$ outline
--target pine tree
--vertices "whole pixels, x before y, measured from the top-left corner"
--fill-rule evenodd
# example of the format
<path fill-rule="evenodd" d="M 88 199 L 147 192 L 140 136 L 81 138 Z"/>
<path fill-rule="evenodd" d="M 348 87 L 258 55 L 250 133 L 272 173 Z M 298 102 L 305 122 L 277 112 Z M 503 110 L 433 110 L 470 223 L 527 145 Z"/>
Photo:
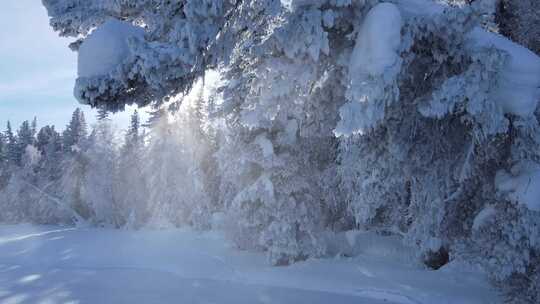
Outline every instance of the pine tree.
<path fill-rule="evenodd" d="M 109 113 L 106 109 L 102 108 L 99 108 L 98 111 L 97 117 L 98 121 L 100 120 L 107 119 L 109 117 Z"/>
<path fill-rule="evenodd" d="M 8 162 L 13 165 L 19 165 L 20 161 L 20 155 L 19 153 L 17 139 L 12 130 L 11 124 L 9 120 L 7 123 L 7 128 L 5 132 L 7 143 L 6 151 L 7 157 Z"/>
<path fill-rule="evenodd" d="M 21 158 L 27 146 L 29 146 L 34 145 L 35 141 L 34 132 L 33 128 L 29 122 L 30 121 L 24 121 L 17 132 L 17 136 L 18 152 Z"/>
<path fill-rule="evenodd" d="M 152 110 L 148 111 L 149 116 L 146 121 L 142 126 L 149 128 L 153 127 L 154 126 L 159 123 L 162 117 L 167 113 L 165 109 L 160 107 L 159 108 Z"/>
<path fill-rule="evenodd" d="M 39 150 L 43 153 L 47 153 L 47 148 L 54 140 L 54 139 L 58 133 L 55 131 L 54 126 L 47 126 L 49 125 L 42 127 L 37 134 L 36 139 L 36 145 Z"/>
<path fill-rule="evenodd" d="M 4 135 L 5 134 L 0 133 L 0 166 L 3 166 L 4 164 L 7 160 L 6 147 L 7 149 L 7 141 Z"/>
<path fill-rule="evenodd" d="M 88 161 L 83 152 L 87 149 L 88 134 L 87 125 L 85 121 L 84 113 L 78 108 L 72 113 L 72 117 L 62 134 L 62 144 L 64 156 L 62 162 L 60 186 L 62 189 L 62 200 L 73 209 L 77 216 L 86 221 L 92 217 L 93 211 L 85 200 L 84 194 L 84 182 L 89 169 L 88 165 Z"/>
<path fill-rule="evenodd" d="M 540 55 L 540 2 L 536 0 L 498 0 L 495 19 L 501 33 L 514 41 L 526 46 L 533 51 Z"/>
<path fill-rule="evenodd" d="M 33 137 L 35 137 L 37 134 L 37 117 L 34 117 L 31 124 L 31 132 Z"/>
<path fill-rule="evenodd" d="M 159 1 L 159 6 L 144 0 L 132 0 L 129 5 L 103 1 L 65 3 L 61 1 L 44 0 L 54 28 L 63 35 L 84 37 L 80 45 L 92 42 L 90 31 L 95 27 L 105 30 L 111 16 L 122 16 L 123 25 L 137 32 L 136 24 L 145 23 L 144 33 L 129 40 L 126 56 L 113 70 L 97 75 L 78 77 L 75 92 L 81 103 L 120 110 L 127 104 L 153 104 L 155 108 L 148 171 L 152 209 L 157 209 L 162 217 L 173 215 L 185 219 L 191 202 L 173 188 L 187 181 L 176 172 L 191 169 L 181 158 L 194 152 L 177 140 L 189 138 L 180 128 L 186 125 L 186 116 L 173 124 L 166 121 L 165 111 L 182 109 L 179 97 L 190 94 L 199 78 L 210 69 L 217 69 L 223 81 L 214 94 L 220 98 L 213 122 L 221 128 L 217 156 L 221 181 L 219 189 L 222 209 L 234 227 L 233 237 L 239 246 L 267 250 L 273 263 L 284 263 L 324 254 L 324 233 L 360 227 L 402 235 L 406 241 L 417 246 L 419 257 L 435 269 L 452 258 L 463 259 L 482 265 L 498 281 L 517 288 L 531 302 L 538 302 L 540 291 L 538 287 L 540 249 L 538 207 L 516 194 L 519 180 L 540 175 L 538 88 L 540 84 L 540 59 L 529 50 L 493 33 L 498 23 L 501 32 L 535 49 L 538 31 L 534 28 L 536 1 L 498 1 L 513 4 L 518 18 L 501 16 L 512 22 L 496 21 L 494 0 L 446 0 L 450 5 L 440 5 L 432 1 L 361 1 L 339 0 L 303 1 Z M 489 225 L 473 225 L 478 215 L 490 214 Z"/>
<path fill-rule="evenodd" d="M 7 150 L 8 142 L 6 136 L 2 133 L 0 133 L 0 191 L 5 187 L 9 178 L 10 172 L 8 164 L 8 157 Z"/>
<path fill-rule="evenodd" d="M 125 145 L 125 150 L 137 149 L 141 143 L 141 137 L 139 129 L 140 129 L 140 118 L 137 110 L 136 110 L 131 114 L 130 125 L 126 133 L 124 146 Z"/>
<path fill-rule="evenodd" d="M 81 188 L 81 200 L 91 213 L 91 221 L 98 225 L 121 227 L 125 221 L 117 198 L 122 194 L 116 191 L 117 185 L 117 161 L 118 159 L 116 141 L 116 133 L 111 122 L 108 118 L 103 117 L 95 125 L 88 139 L 87 148 L 82 153 L 86 167 L 82 181 Z"/>
<path fill-rule="evenodd" d="M 62 143 L 60 134 L 56 131 L 54 126 L 45 126 L 38 131 L 36 147 L 42 153 L 42 159 L 41 170 L 42 174 L 47 180 L 52 181 L 58 180 L 60 177 L 60 173 L 62 157 Z"/>
<path fill-rule="evenodd" d="M 75 149 L 81 149 L 88 135 L 87 126 L 85 119 L 84 114 L 78 107 L 73 113 L 70 121 L 63 133 L 63 143 L 64 151 L 69 153 Z"/>
<path fill-rule="evenodd" d="M 117 200 L 123 222 L 122 224 L 128 227 L 139 227 L 148 221 L 148 208 L 149 203 L 148 199 L 149 185 L 147 177 L 144 171 L 145 161 L 144 133 L 141 132 L 140 119 L 138 112 L 135 110 L 131 117 L 130 125 L 127 130 L 124 139 L 124 143 L 120 151 L 118 166 L 118 182 L 117 189 L 122 195 L 118 196 Z"/>

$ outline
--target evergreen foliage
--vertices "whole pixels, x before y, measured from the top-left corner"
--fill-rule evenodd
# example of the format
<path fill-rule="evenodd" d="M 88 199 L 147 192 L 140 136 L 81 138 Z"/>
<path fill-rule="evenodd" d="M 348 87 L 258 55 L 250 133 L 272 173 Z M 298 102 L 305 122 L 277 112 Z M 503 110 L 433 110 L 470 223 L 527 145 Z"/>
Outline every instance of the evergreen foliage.
<path fill-rule="evenodd" d="M 114 227 L 163 227 L 189 225 L 202 229 L 223 228 L 240 248 L 266 251 L 271 264 L 283 265 L 311 257 L 334 255 L 339 236 L 352 228 L 402 236 L 426 265 L 437 269 L 452 261 L 480 265 L 506 292 L 511 303 L 533 303 L 539 299 L 540 199 L 536 186 L 540 185 L 540 112 L 539 107 L 540 59 L 537 55 L 537 31 L 527 31 L 525 24 L 537 21 L 535 1 L 325 0 L 200 1 L 134 0 L 44 0 L 53 28 L 62 35 L 80 38 L 72 47 L 81 49 L 79 60 L 100 73 L 79 73 L 75 93 L 81 102 L 101 109 L 100 118 L 89 136 L 83 112 L 78 108 L 61 136 L 51 127 L 43 127 L 35 136 L 36 124 L 23 123 L 15 136 L 10 125 L 0 141 L 0 159 L 8 163 L 8 177 L 0 193 L 0 221 L 81 222 Z M 120 137 L 106 116 L 106 111 L 117 111 L 132 103 L 154 107 L 146 135 L 136 111 L 127 132 Z M 104 38 L 119 42 L 107 48 L 114 61 L 87 56 Z"/>

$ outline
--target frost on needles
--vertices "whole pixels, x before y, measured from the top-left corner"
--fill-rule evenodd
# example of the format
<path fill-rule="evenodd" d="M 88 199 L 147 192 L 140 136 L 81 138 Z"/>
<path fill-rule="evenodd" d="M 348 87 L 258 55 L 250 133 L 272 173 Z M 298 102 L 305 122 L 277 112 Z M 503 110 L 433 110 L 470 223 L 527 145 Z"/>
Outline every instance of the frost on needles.
<path fill-rule="evenodd" d="M 267 251 L 272 264 L 284 264 L 328 253 L 328 239 L 348 229 L 368 229 L 401 235 L 406 242 L 417 247 L 418 256 L 435 268 L 451 260 L 480 265 L 517 301 L 537 301 L 540 293 L 540 222 L 537 190 L 522 184 L 538 185 L 540 154 L 539 110 L 540 60 L 534 43 L 537 33 L 516 25 L 539 21 L 537 14 L 513 14 L 538 9 L 534 1 L 492 1 L 368 0 L 262 1 L 189 0 L 179 1 L 153 0 L 44 0 L 53 26 L 61 35 L 78 37 L 72 48 L 79 49 L 80 69 L 75 94 L 82 103 L 108 110 L 122 110 L 126 104 L 151 105 L 165 109 L 179 109 L 182 97 L 211 70 L 218 75 L 216 88 L 208 99 L 204 122 L 214 129 L 214 162 L 199 185 L 212 199 L 197 211 L 201 220 L 219 214 L 239 247 Z M 154 206 L 149 210 L 167 210 L 186 214 L 183 209 L 197 204 L 171 201 L 167 209 Z M 92 48 L 93 40 L 104 46 L 99 52 L 84 53 Z"/>

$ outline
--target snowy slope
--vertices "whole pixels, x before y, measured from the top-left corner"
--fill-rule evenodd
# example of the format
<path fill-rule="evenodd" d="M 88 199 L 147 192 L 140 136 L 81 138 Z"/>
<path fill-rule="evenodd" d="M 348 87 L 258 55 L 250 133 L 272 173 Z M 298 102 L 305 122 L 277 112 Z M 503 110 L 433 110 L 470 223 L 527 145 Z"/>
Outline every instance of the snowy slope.
<path fill-rule="evenodd" d="M 218 233 L 198 233 L 177 230 L 161 231 L 134 231 L 41 227 L 21 225 L 17 226 L 0 226 L 0 303 L 250 303 L 395 303 L 403 304 L 430 303 L 497 303 L 498 299 L 482 277 L 476 274 L 451 271 L 427 271 L 404 262 L 399 244 L 394 239 L 378 237 L 362 238 L 366 245 L 358 257 L 307 261 L 288 267 L 272 267 L 267 265 L 264 255 L 237 251 Z"/>

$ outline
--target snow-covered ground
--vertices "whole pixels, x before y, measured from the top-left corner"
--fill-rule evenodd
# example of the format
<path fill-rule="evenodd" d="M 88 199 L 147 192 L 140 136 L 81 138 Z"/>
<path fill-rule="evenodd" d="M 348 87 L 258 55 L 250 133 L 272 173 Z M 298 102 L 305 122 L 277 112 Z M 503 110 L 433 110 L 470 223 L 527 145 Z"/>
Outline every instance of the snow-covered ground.
<path fill-rule="evenodd" d="M 14 226 L 0 226 L 0 303 L 186 303 L 310 303 L 383 303 L 390 304 L 499 303 L 496 293 L 479 274 L 449 270 L 429 271 L 407 261 L 407 250 L 392 238 L 356 235 L 363 245 L 359 256 L 351 258 L 313 259 L 287 267 L 272 267 L 267 264 L 263 254 L 238 251 L 219 233 L 199 233 L 182 230 L 148 231 L 134 231 L 18 225 Z"/>

